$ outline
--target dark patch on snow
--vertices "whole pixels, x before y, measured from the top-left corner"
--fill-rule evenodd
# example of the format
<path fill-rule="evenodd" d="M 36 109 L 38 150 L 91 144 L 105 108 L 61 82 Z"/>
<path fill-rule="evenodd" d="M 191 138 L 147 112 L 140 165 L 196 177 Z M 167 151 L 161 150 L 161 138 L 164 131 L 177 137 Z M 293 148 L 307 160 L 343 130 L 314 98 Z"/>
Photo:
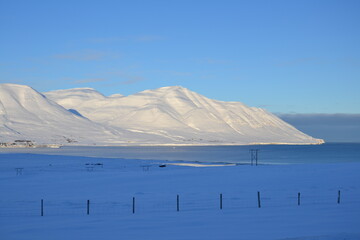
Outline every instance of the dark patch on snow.
<path fill-rule="evenodd" d="M 74 114 L 83 118 L 86 118 L 84 116 L 80 114 L 77 110 L 73 109 L 68 109 L 68 111 Z"/>

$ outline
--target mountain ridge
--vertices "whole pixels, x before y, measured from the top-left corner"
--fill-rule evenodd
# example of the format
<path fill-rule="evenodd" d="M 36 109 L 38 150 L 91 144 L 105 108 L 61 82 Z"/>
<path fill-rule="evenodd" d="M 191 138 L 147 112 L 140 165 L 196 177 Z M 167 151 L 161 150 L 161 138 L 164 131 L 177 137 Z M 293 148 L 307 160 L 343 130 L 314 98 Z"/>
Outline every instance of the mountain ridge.
<path fill-rule="evenodd" d="M 125 96 L 119 99 L 110 99 L 106 97 L 100 101 L 96 100 L 83 101 L 82 104 L 77 106 L 77 110 L 82 114 L 92 120 L 113 127 L 122 127 L 131 131 L 142 132 L 150 132 L 169 137 L 168 131 L 170 131 L 184 139 L 189 139 L 193 138 L 219 142 L 238 143 L 263 142 L 288 142 L 292 136 L 297 136 L 298 140 L 291 140 L 290 143 L 304 143 L 308 140 L 311 144 L 320 142 L 302 133 L 272 114 L 263 109 L 251 107 L 239 102 L 228 102 L 217 100 L 213 100 L 181 86 L 170 86 L 156 89 L 145 90 L 131 95 Z M 267 128 L 264 130 L 270 137 L 260 137 L 261 133 L 253 134 L 254 130 L 261 129 Z M 76 106 L 68 102 L 66 107 L 72 108 Z M 277 139 L 270 139 L 273 134 L 277 135 Z M 63 96 L 57 96 L 58 100 L 63 98 Z"/>
<path fill-rule="evenodd" d="M 17 140 L 29 140 L 34 141 L 40 144 L 69 144 L 94 145 L 98 143 L 104 144 L 119 143 L 127 142 L 121 139 L 125 135 L 129 140 L 136 140 L 137 135 L 132 139 L 129 132 L 120 128 L 115 129 L 107 127 L 72 113 L 29 86 L 12 84 L 0 84 L 0 105 L 2 109 L 0 113 L 0 143 L 13 142 Z"/>
<path fill-rule="evenodd" d="M 173 86 L 147 90 L 127 96 L 119 94 L 106 96 L 92 88 L 78 88 L 40 93 L 28 86 L 12 84 L 0 84 L 0 142 L 22 138 L 31 139 L 45 143 L 75 144 L 83 145 L 242 145 L 258 143 L 267 144 L 321 144 L 323 140 L 313 138 L 299 131 L 264 109 L 249 107 L 239 102 L 228 102 L 213 100 L 181 86 Z"/>

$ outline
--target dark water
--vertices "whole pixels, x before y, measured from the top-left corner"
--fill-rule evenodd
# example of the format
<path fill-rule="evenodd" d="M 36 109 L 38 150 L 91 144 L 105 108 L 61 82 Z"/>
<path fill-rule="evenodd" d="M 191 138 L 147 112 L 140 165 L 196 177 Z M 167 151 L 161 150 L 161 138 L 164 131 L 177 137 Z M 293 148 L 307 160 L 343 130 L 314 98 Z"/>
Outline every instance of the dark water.
<path fill-rule="evenodd" d="M 59 149 L 16 149 L 18 150 L 9 149 L 5 152 L 24 152 L 39 154 L 64 155 L 97 157 L 114 158 L 139 159 L 166 160 L 173 161 L 206 162 L 245 163 L 250 163 L 251 159 L 250 149 L 258 149 L 258 160 L 259 164 L 282 164 L 335 163 L 360 162 L 360 143 L 327 143 L 322 145 L 264 145 L 242 146 L 179 146 L 175 147 L 169 146 L 155 147 L 63 147 Z"/>

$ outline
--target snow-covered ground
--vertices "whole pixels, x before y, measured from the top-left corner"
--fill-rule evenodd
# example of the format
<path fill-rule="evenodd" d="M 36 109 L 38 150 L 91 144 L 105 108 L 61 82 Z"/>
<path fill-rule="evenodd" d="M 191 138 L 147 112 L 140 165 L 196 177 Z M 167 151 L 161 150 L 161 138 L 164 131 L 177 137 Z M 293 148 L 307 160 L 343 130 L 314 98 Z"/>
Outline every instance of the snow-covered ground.
<path fill-rule="evenodd" d="M 161 161 L 113 159 L 66 156 L 55 156 L 31 154 L 9 154 L 1 153 L 0 158 L 0 239 L 8 240 L 29 239 L 43 240 L 84 239 L 162 239 L 166 240 L 175 239 L 214 239 L 218 240 L 229 239 L 292 239 L 311 240 L 360 239 L 360 163 L 273 165 L 250 166 L 246 165 L 208 167 L 178 166 Z M 40 216 L 40 199 L 44 199 L 44 216 Z M 135 197 L 135 214 L 131 213 L 133 197 Z M 223 194 L 223 210 L 220 209 L 220 193 Z M 261 197 L 261 208 L 258 207 L 257 191 Z M 90 214 L 87 215 L 87 200 L 90 200 Z M 176 198 L 179 194 L 179 212 L 177 211 Z M 339 205 L 338 202 L 338 190 L 342 191 Z M 23 168 L 21 174 L 15 168 Z M 301 192 L 300 205 L 297 197 Z M 164 163 L 167 167 L 158 167 Z"/>

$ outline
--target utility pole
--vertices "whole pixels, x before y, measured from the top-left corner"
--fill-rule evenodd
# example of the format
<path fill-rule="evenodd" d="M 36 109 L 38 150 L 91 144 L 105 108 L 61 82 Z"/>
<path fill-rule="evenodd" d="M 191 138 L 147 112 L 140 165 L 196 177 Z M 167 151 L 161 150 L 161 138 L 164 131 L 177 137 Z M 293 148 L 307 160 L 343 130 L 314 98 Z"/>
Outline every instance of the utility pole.
<path fill-rule="evenodd" d="M 251 157 L 251 165 L 253 165 L 254 160 L 257 167 L 258 163 L 258 153 L 259 149 L 250 149 Z"/>

